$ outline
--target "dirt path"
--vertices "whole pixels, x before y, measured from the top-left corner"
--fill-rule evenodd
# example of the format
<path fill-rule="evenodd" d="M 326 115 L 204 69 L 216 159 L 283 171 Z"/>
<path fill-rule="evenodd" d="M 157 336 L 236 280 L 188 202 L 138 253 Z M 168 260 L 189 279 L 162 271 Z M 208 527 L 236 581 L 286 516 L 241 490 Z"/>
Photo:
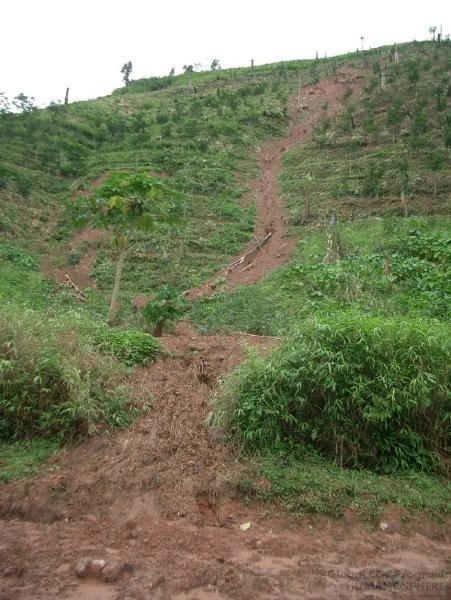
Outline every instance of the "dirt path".
<path fill-rule="evenodd" d="M 237 334 L 226 336 L 199 336 L 183 321 L 174 335 L 164 337 L 164 343 L 175 355 L 136 372 L 136 393 L 150 409 L 128 429 L 99 435 L 57 457 L 32 479 L 0 485 L 0 600 L 62 599 L 73 600 L 166 600 L 360 599 L 441 599 L 451 597 L 445 576 L 450 558 L 450 536 L 445 527 L 434 526 L 425 519 L 407 522 L 391 507 L 381 519 L 388 526 L 369 528 L 350 510 L 341 521 L 311 516 L 296 520 L 277 508 L 243 501 L 230 481 L 240 476 L 243 464 L 218 431 L 209 424 L 211 398 L 217 388 L 219 378 L 241 359 L 244 343 L 269 348 L 277 339 Z M 309 118 L 293 126 L 286 138 L 261 148 L 262 177 L 255 182 L 254 194 L 261 214 L 256 237 L 272 229 L 270 241 L 254 255 L 252 268 L 231 271 L 230 285 L 252 282 L 288 257 L 295 242 L 284 237 L 281 201 L 277 182 L 281 152 L 308 134 L 326 97 L 332 110 L 346 83 L 321 84 L 311 89 Z M 208 283 L 192 294 L 209 293 Z"/>

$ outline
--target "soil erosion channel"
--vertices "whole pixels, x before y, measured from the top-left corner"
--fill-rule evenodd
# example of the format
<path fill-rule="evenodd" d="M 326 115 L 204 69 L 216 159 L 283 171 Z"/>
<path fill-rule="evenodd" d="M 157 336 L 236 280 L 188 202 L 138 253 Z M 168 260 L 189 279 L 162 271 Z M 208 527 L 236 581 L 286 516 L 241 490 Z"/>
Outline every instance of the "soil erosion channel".
<path fill-rule="evenodd" d="M 136 371 L 135 384 L 137 393 L 151 408 L 128 429 L 95 436 L 85 443 L 61 453 L 32 478 L 0 485 L 0 599 L 132 600 L 159 599 L 223 600 L 357 598 L 423 598 L 393 585 L 388 592 L 380 586 L 363 592 L 362 584 L 371 584 L 373 572 L 434 573 L 445 571 L 450 550 L 447 533 L 425 521 L 405 524 L 394 509 L 389 508 L 383 518 L 387 526 L 368 529 L 351 510 L 339 521 L 319 516 L 294 519 L 276 508 L 243 501 L 229 481 L 240 473 L 240 464 L 217 430 L 205 424 L 211 409 L 209 403 L 219 378 L 241 360 L 243 341 L 267 349 L 274 339 L 240 334 L 221 336 L 196 334 L 186 322 L 179 323 L 176 333 L 163 339 L 173 356 Z M 265 143 L 260 152 L 261 177 L 252 182 L 250 195 L 258 206 L 257 241 L 272 233 L 263 245 L 227 273 L 230 286 L 255 281 L 270 269 L 286 261 L 295 243 L 284 236 L 281 200 L 277 180 L 282 152 L 309 135 L 326 99 L 332 112 L 349 81 L 320 83 L 308 89 L 308 115 L 293 124 L 285 138 Z M 190 292 L 192 298 L 211 293 L 211 281 Z M 438 593 L 427 598 L 447 597 Z"/>

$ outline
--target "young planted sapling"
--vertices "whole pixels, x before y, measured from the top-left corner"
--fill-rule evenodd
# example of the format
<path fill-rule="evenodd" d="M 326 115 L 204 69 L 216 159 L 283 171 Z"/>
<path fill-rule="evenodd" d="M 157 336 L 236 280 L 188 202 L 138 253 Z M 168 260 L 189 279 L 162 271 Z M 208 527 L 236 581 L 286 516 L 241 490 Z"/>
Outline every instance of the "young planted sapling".
<path fill-rule="evenodd" d="M 162 286 L 151 300 L 145 305 L 142 311 L 145 319 L 153 328 L 152 334 L 157 337 L 161 337 L 164 328 L 167 324 L 180 318 L 188 308 L 188 302 L 185 297 L 181 294 L 173 287 L 169 285 Z"/>

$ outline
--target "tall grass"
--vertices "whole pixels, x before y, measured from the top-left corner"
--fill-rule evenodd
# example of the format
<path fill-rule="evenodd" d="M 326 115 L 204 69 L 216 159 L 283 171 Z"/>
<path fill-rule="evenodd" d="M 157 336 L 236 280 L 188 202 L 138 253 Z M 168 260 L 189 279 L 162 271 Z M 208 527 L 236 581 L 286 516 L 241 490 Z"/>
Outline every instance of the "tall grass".
<path fill-rule="evenodd" d="M 451 332 L 450 327 L 435 321 L 416 318 L 391 318 L 369 317 L 356 313 L 337 313 L 333 317 L 307 320 L 296 326 L 284 343 L 265 358 L 253 350 L 245 363 L 235 372 L 217 401 L 222 420 L 249 451 L 311 448 L 344 466 L 368 468 L 383 472 L 401 471 L 412 468 L 428 471 L 447 468 L 451 403 Z"/>
<path fill-rule="evenodd" d="M 60 440 L 72 440 L 94 433 L 106 425 L 126 425 L 137 411 L 133 407 L 130 392 L 125 385 L 126 371 L 117 360 L 96 350 L 81 332 L 82 327 L 76 323 L 76 315 L 52 316 L 42 311 L 8 308 L 0 313 L 0 438 L 4 440 L 28 439 L 36 437 L 54 438 Z"/>

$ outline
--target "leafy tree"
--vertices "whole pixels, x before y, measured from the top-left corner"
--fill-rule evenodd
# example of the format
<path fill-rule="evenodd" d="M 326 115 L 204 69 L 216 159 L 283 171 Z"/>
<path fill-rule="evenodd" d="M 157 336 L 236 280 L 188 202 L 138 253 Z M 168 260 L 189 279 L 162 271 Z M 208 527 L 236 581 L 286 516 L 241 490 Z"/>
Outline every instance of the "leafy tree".
<path fill-rule="evenodd" d="M 0 92 L 0 114 L 5 114 L 10 112 L 10 104 L 8 99 L 4 92 Z"/>
<path fill-rule="evenodd" d="M 183 69 L 185 73 L 190 73 L 194 72 L 194 66 L 191 64 L 187 65 L 183 65 Z"/>
<path fill-rule="evenodd" d="M 171 70 L 169 73 L 169 77 L 173 77 L 175 74 L 175 69 L 173 66 Z"/>
<path fill-rule="evenodd" d="M 77 224 L 82 225 L 86 223 L 109 230 L 112 235 L 112 242 L 117 252 L 117 260 L 115 280 L 108 317 L 109 322 L 113 321 L 117 312 L 121 277 L 129 245 L 130 231 L 134 229 L 149 230 L 163 223 L 172 223 L 176 220 L 180 203 L 180 194 L 171 189 L 159 178 L 143 173 L 132 174 L 128 173 L 117 173 L 110 176 L 88 196 L 79 196 L 71 205 L 72 213 Z"/>
<path fill-rule="evenodd" d="M 215 58 L 212 62 L 211 65 L 211 70 L 216 70 L 221 68 L 219 60 Z"/>
<path fill-rule="evenodd" d="M 12 103 L 20 112 L 28 113 L 32 112 L 38 108 L 34 104 L 34 97 L 29 97 L 22 93 L 20 93 L 13 99 Z"/>
<path fill-rule="evenodd" d="M 123 65 L 121 69 L 121 73 L 123 74 L 123 80 L 126 86 L 130 83 L 130 75 L 132 71 L 133 67 L 131 61 L 129 61 Z"/>

